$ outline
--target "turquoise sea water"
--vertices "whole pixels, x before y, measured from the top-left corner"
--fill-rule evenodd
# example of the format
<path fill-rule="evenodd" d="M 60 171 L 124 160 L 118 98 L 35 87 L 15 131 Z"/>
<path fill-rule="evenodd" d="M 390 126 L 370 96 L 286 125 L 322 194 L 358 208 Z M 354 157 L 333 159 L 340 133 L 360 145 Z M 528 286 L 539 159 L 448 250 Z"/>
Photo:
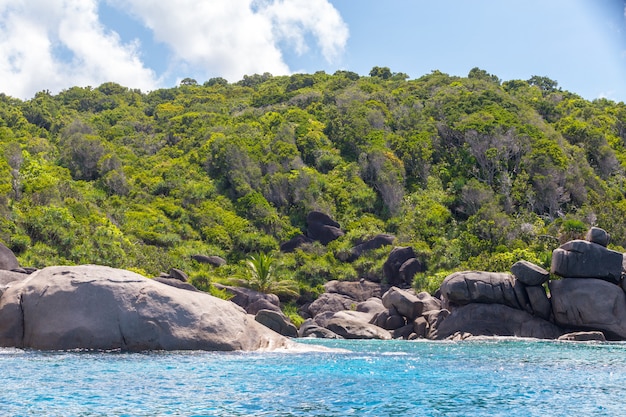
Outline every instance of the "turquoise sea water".
<path fill-rule="evenodd" d="M 47 352 L 0 349 L 0 416 L 89 416 L 93 415 L 130 416 L 402 416 L 555 416 L 626 415 L 626 343 L 575 343 L 515 340 L 444 342 L 310 340 L 305 343 L 350 350 L 349 352 L 249 353 L 175 352 L 126 353 Z"/>

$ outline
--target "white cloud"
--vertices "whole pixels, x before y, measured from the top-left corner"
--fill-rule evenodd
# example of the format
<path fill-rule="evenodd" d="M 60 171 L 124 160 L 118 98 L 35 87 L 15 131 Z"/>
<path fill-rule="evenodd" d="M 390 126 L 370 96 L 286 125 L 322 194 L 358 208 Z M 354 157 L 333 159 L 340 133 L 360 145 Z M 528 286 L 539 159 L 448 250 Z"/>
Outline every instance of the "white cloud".
<path fill-rule="evenodd" d="M 269 72 L 276 75 L 291 73 L 280 48 L 290 47 L 299 55 L 309 51 L 308 40 L 313 39 L 324 58 L 330 63 L 342 54 L 348 38 L 348 29 L 336 9 L 326 0 L 182 0 L 172 1 L 150 0 L 0 0 L 0 92 L 24 99 L 32 97 L 37 91 L 48 90 L 55 92 L 74 86 L 97 86 L 104 82 L 113 81 L 129 87 L 149 90 L 159 86 L 162 79 L 200 74 L 207 77 L 221 76 L 235 82 L 247 74 Z M 141 61 L 141 45 L 139 40 L 123 41 L 117 33 L 103 26 L 98 17 L 98 4 L 105 1 L 123 13 L 130 14 L 153 33 L 154 41 L 164 44 L 171 52 L 169 70 L 158 76 Z"/>
<path fill-rule="evenodd" d="M 123 44 L 117 34 L 106 30 L 99 22 L 97 14 L 97 0 L 48 0 L 8 1 L 0 1 L 0 57 L 0 91 L 9 95 L 25 99 L 32 97 L 36 92 L 46 89 L 54 92 L 73 86 L 95 86 L 108 81 L 114 81 L 124 85 L 145 89 L 153 88 L 157 83 L 154 72 L 144 66 L 139 58 L 136 44 Z"/>
<path fill-rule="evenodd" d="M 348 35 L 347 27 L 334 7 L 326 0 L 273 0 L 215 0 L 199 2 L 195 0 L 180 0 L 175 2 L 148 0 L 111 0 L 121 10 L 129 10 L 153 32 L 156 40 L 169 46 L 175 55 L 177 62 L 172 63 L 174 67 L 187 66 L 209 76 L 221 76 L 233 81 L 241 79 L 243 75 L 267 72 L 277 75 L 290 73 L 280 49 L 281 41 L 292 47 L 300 54 L 308 51 L 304 36 L 309 34 L 314 37 L 325 58 L 330 61 L 340 55 L 346 43 Z"/>
<path fill-rule="evenodd" d="M 273 23 L 275 36 L 280 40 L 284 39 L 293 43 L 298 53 L 303 54 L 308 48 L 303 37 L 308 31 L 314 35 L 325 59 L 329 62 L 333 62 L 342 52 L 348 38 L 348 29 L 338 12 L 327 0 L 278 0 L 273 3 L 259 1 L 260 7 L 259 12 L 270 19 Z"/>

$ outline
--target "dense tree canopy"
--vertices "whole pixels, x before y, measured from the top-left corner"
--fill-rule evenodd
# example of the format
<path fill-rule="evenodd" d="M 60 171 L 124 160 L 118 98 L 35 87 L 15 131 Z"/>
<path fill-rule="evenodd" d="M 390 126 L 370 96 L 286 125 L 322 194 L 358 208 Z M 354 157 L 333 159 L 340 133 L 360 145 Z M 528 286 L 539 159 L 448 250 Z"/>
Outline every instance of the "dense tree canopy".
<path fill-rule="evenodd" d="M 274 273 L 278 280 L 293 280 L 304 297 L 328 279 L 352 279 L 379 274 L 390 247 L 372 251 L 353 263 L 340 262 L 340 254 L 377 233 L 394 233 L 397 245 L 411 245 L 428 269 L 415 283 L 420 287 L 452 270 L 471 268 L 500 270 L 521 258 L 545 264 L 554 246 L 596 224 L 613 233 L 613 247 L 623 251 L 626 244 L 626 105 L 603 99 L 590 101 L 558 88 L 557 82 L 541 76 L 502 82 L 498 77 L 476 67 L 464 78 L 435 71 L 413 81 L 384 67 L 375 67 L 367 77 L 346 71 L 285 76 L 251 75 L 234 84 L 217 77 L 201 84 L 188 77 L 177 87 L 144 93 L 109 82 L 96 88 L 72 88 L 55 95 L 45 91 L 25 102 L 0 94 L 0 240 L 16 252 L 22 265 L 40 267 L 52 264 L 98 263 L 133 269 L 151 276 L 172 267 L 184 269 L 200 285 L 245 274 L 245 261 L 252 253 L 276 253 Z M 279 244 L 304 231 L 306 215 L 312 210 L 323 211 L 339 222 L 346 235 L 328 245 L 309 244 L 292 253 L 278 255 Z M 212 268 L 192 260 L 194 254 L 218 255 L 228 260 L 227 267 Z"/>

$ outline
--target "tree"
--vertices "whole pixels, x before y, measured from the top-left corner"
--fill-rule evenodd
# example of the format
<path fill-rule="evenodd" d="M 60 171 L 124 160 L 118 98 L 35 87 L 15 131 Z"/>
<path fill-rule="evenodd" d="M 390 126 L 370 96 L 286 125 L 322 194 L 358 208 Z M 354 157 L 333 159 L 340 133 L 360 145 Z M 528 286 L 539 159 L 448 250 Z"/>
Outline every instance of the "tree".
<path fill-rule="evenodd" d="M 389 68 L 390 67 L 380 67 L 376 66 L 374 67 L 373 67 L 369 74 L 372 77 L 376 77 L 381 78 L 386 80 L 387 79 L 391 78 L 393 74 Z"/>
<path fill-rule="evenodd" d="M 195 86 L 198 84 L 196 80 L 192 78 L 187 77 L 187 78 L 182 79 L 180 83 L 181 86 Z"/>
<path fill-rule="evenodd" d="M 496 76 L 488 73 L 488 72 L 477 67 L 473 67 L 470 71 L 468 75 L 468 78 L 474 79 L 478 79 L 499 84 L 501 80 Z"/>
<path fill-rule="evenodd" d="M 298 297 L 298 292 L 296 289 L 295 282 L 290 280 L 279 280 L 276 270 L 276 259 L 272 253 L 259 252 L 255 254 L 249 255 L 246 261 L 246 265 L 248 269 L 247 286 L 258 291 L 265 293 L 278 293 L 290 297 Z"/>
<path fill-rule="evenodd" d="M 540 88 L 544 94 L 551 92 L 557 91 L 558 82 L 547 77 L 534 75 L 529 79 L 527 80 L 528 84 L 536 86 Z"/>

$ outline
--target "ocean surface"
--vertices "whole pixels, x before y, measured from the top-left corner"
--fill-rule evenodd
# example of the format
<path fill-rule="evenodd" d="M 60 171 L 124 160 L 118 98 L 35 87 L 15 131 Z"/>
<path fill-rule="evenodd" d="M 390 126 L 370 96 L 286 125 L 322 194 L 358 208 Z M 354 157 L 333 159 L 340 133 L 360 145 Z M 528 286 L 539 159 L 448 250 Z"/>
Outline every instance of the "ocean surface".
<path fill-rule="evenodd" d="M 348 416 L 626 416 L 626 343 L 578 343 L 504 339 L 464 342 L 308 340 L 304 343 L 346 350 L 339 352 L 256 352 L 250 353 L 168 352 L 129 353 L 115 352 L 47 352 L 0 348 L 0 416 Z"/>

